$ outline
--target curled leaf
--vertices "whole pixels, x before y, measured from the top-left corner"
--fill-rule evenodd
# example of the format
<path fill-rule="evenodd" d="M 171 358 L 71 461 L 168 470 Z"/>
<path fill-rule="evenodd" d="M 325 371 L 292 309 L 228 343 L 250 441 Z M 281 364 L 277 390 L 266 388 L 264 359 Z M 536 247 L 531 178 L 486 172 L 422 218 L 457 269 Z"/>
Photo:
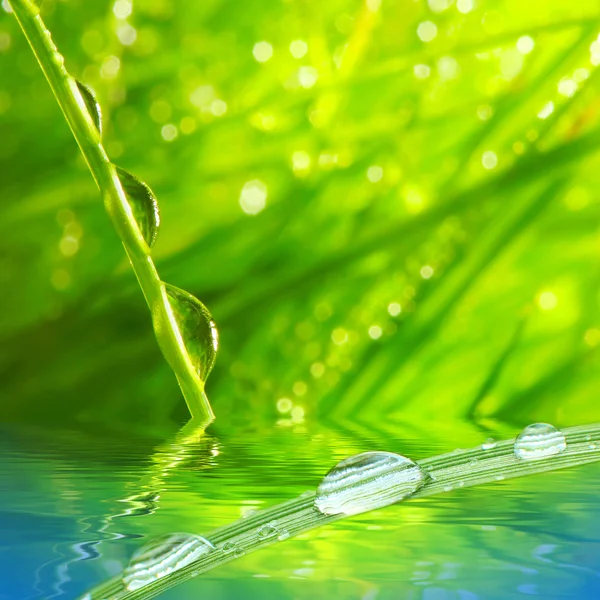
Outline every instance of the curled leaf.
<path fill-rule="evenodd" d="M 135 219 L 142 235 L 148 246 L 152 247 L 156 240 L 160 223 L 160 217 L 158 203 L 154 194 L 148 185 L 130 173 L 120 167 L 116 166 L 117 173 Z"/>
<path fill-rule="evenodd" d="M 165 284 L 167 294 L 188 354 L 200 378 L 205 382 L 214 365 L 218 349 L 218 331 L 215 323 L 209 311 L 197 298 L 185 291 L 169 284 Z"/>
<path fill-rule="evenodd" d="M 92 90 L 80 81 L 76 80 L 77 86 L 81 94 L 87 109 L 99 133 L 102 134 L 102 115 L 101 108 Z"/>

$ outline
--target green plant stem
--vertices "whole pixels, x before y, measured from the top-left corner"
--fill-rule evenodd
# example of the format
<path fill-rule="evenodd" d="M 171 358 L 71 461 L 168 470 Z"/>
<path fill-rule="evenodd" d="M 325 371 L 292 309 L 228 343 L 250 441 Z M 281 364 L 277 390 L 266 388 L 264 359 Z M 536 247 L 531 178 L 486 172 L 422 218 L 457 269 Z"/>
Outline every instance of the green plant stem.
<path fill-rule="evenodd" d="M 600 423 L 563 429 L 568 446 L 561 454 L 538 460 L 518 460 L 514 453 L 514 440 L 501 441 L 492 449 L 484 450 L 480 447 L 456 451 L 422 460 L 417 463 L 432 476 L 421 489 L 404 501 L 422 498 L 468 487 L 600 461 Z M 157 596 L 174 586 L 184 582 L 197 575 L 211 570 L 240 557 L 239 553 L 224 553 L 223 548 L 225 543 L 232 543 L 246 554 L 279 542 L 277 534 L 264 540 L 256 534 L 263 525 L 275 522 L 278 529 L 293 537 L 315 528 L 342 519 L 345 515 L 329 516 L 321 514 L 314 506 L 315 492 L 310 491 L 293 500 L 275 506 L 216 530 L 206 536 L 216 549 L 183 568 L 134 591 L 127 590 L 119 576 L 99 585 L 83 596 L 80 600 L 113 599 L 149 599 Z"/>
<path fill-rule="evenodd" d="M 162 282 L 150 254 L 150 250 L 139 230 L 114 166 L 110 161 L 101 142 L 100 135 L 89 114 L 75 80 L 69 75 L 64 66 L 64 62 L 39 14 L 39 10 L 32 0 L 11 0 L 11 5 L 18 22 L 34 53 L 60 106 L 100 191 L 111 220 L 123 244 L 151 312 L 152 320 L 159 345 L 167 361 L 175 373 L 196 426 L 206 427 L 214 418 L 210 405 L 204 391 L 204 384 L 195 371 L 187 352 Z"/>

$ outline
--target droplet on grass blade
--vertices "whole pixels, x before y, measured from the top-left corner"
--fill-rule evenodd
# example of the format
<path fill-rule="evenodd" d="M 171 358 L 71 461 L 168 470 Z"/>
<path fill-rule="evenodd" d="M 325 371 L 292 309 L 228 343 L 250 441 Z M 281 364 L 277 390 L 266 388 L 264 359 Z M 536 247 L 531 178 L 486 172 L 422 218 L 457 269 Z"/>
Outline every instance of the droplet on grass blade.
<path fill-rule="evenodd" d="M 415 462 L 403 456 L 387 452 L 366 452 L 343 460 L 328 472 L 318 487 L 314 505 L 322 514 L 329 515 L 345 514 L 349 515 L 358 514 L 398 502 L 419 490 L 424 484 L 428 476 Z"/>
<path fill-rule="evenodd" d="M 193 365 L 202 381 L 206 380 L 215 362 L 218 349 L 218 332 L 209 310 L 196 298 L 187 292 L 169 284 L 165 284 L 167 295 L 187 351 Z"/>
<path fill-rule="evenodd" d="M 83 99 L 87 110 L 100 135 L 102 132 L 102 117 L 101 108 L 92 90 L 80 81 L 76 80 L 76 83 Z"/>
<path fill-rule="evenodd" d="M 160 223 L 160 217 L 158 203 L 152 191 L 149 186 L 133 175 L 120 167 L 116 166 L 116 171 L 139 229 L 144 239 L 150 248 L 153 246 L 156 240 Z"/>
<path fill-rule="evenodd" d="M 497 441 L 492 438 L 487 438 L 485 442 L 480 447 L 484 450 L 489 450 L 495 448 L 497 445 Z"/>
<path fill-rule="evenodd" d="M 201 536 L 184 533 L 175 533 L 157 537 L 134 553 L 130 562 L 123 575 L 123 581 L 126 588 L 131 591 L 141 588 L 161 578 L 190 564 L 202 556 L 216 549 L 210 542 Z"/>
<path fill-rule="evenodd" d="M 225 542 L 225 544 L 223 544 L 222 549 L 223 553 L 228 554 L 229 554 L 235 551 L 236 547 L 235 543 L 229 542 Z"/>
<path fill-rule="evenodd" d="M 279 532 L 275 521 L 263 525 L 258 529 L 257 534 L 260 539 L 265 539 L 276 536 Z"/>
<path fill-rule="evenodd" d="M 524 428 L 515 441 L 514 452 L 516 457 L 523 460 L 538 460 L 559 454 L 565 450 L 567 445 L 565 437 L 563 433 L 552 425 L 545 423 L 535 423 Z"/>

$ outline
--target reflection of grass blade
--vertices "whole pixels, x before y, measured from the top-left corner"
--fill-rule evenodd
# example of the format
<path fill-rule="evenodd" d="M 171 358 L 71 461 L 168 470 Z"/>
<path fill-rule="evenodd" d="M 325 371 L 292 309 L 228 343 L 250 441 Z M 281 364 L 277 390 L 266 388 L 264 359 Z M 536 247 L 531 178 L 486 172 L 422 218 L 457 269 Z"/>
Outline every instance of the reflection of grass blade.
<path fill-rule="evenodd" d="M 483 450 L 479 447 L 467 450 L 461 450 L 419 461 L 420 466 L 431 475 L 431 479 L 412 498 L 421 498 L 435 495 L 457 488 L 469 487 L 501 480 L 566 468 L 600 460 L 600 424 L 563 429 L 568 445 L 562 454 L 538 461 L 524 461 L 514 458 L 514 440 L 500 441 L 492 450 Z M 217 550 L 147 586 L 135 591 L 129 591 L 124 588 L 121 578 L 117 577 L 98 586 L 83 597 L 87 600 L 106 598 L 148 599 L 154 597 L 198 574 L 206 572 L 235 559 L 234 553 L 224 553 L 222 549 L 225 543 L 235 544 L 245 554 L 276 543 L 279 539 L 275 536 L 264 539 L 256 534 L 260 528 L 276 520 L 278 530 L 286 532 L 286 539 L 322 525 L 329 524 L 341 517 L 324 516 L 314 508 L 314 491 L 290 501 L 260 512 L 255 515 L 214 531 L 206 538 L 216 546 Z"/>

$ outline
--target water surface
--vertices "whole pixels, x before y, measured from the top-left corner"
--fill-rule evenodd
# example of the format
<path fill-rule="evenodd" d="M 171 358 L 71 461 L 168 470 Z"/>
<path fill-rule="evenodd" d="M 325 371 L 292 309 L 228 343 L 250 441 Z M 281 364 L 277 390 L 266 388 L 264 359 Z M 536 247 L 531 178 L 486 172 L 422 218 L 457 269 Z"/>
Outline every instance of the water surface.
<path fill-rule="evenodd" d="M 126 567 L 132 554 L 153 536 L 184 531 L 203 535 L 238 518 L 247 511 L 260 509 L 315 489 L 325 472 L 341 459 L 362 451 L 387 450 L 417 459 L 453 449 L 479 445 L 487 435 L 463 424 L 434 434 L 390 424 L 384 430 L 344 430 L 323 425 L 272 425 L 258 431 L 231 426 L 216 426 L 209 436 L 186 445 L 147 437 L 5 425 L 0 432 L 2 496 L 0 500 L 1 540 L 0 599 L 72 598 Z M 166 592 L 164 599 L 307 598 L 460 600 L 521 598 L 532 594 L 544 598 L 594 598 L 600 596 L 600 464 L 452 492 L 352 517 L 249 555 Z"/>

